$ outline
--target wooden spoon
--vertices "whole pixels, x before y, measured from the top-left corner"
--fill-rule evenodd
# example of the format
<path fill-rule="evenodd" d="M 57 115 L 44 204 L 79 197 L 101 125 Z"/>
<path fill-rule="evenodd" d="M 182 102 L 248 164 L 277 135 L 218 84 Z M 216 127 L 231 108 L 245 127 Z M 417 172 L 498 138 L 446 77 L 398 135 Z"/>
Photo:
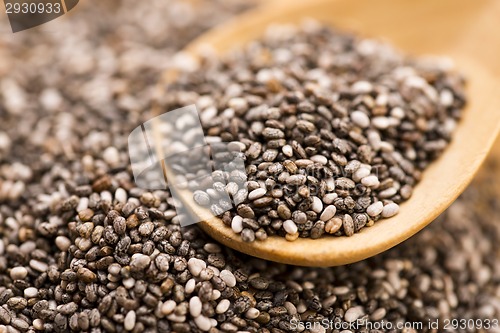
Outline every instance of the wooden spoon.
<path fill-rule="evenodd" d="M 209 218 L 212 214 L 193 202 L 191 192 L 181 192 L 182 199 L 192 214 L 207 219 L 199 225 L 216 240 L 239 251 L 261 258 L 284 263 L 311 266 L 333 266 L 355 262 L 377 254 L 390 248 L 412 236 L 432 221 L 449 206 L 468 185 L 488 153 L 500 128 L 500 34 L 500 1 L 496 0 L 416 0 L 314 0 L 310 1 L 279 1 L 243 15 L 203 35 L 184 50 L 195 56 L 208 44 L 220 53 L 230 50 L 261 36 L 269 25 L 275 23 L 298 23 L 305 18 L 313 18 L 327 24 L 365 36 L 385 39 L 409 54 L 420 55 L 442 55 L 452 57 L 457 69 L 465 74 L 468 80 L 467 88 L 468 104 L 463 117 L 456 130 L 452 142 L 441 157 L 426 170 L 411 199 L 401 205 L 400 213 L 393 218 L 382 220 L 350 237 L 338 237 L 326 236 L 317 240 L 300 238 L 292 243 L 281 237 L 271 237 L 264 241 L 246 243 L 218 218 Z"/>

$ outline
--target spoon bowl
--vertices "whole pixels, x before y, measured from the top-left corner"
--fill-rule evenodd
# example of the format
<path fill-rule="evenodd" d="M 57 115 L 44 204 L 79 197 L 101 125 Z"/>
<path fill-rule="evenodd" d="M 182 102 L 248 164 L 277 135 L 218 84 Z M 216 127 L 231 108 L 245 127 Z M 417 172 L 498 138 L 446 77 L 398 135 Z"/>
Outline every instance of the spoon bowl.
<path fill-rule="evenodd" d="M 414 190 L 413 196 L 401 206 L 399 214 L 389 219 L 381 220 L 350 237 L 339 237 L 325 236 L 319 239 L 300 238 L 290 243 L 284 237 L 272 236 L 266 240 L 246 243 L 218 218 L 211 217 L 210 212 L 194 203 L 190 191 L 180 191 L 181 198 L 190 213 L 205 220 L 198 225 L 212 237 L 227 246 L 256 257 L 283 263 L 308 266 L 331 266 L 352 263 L 377 254 L 390 248 L 412 236 L 431 222 L 450 205 L 469 184 L 487 155 L 500 129 L 500 37 L 495 31 L 500 31 L 500 1 L 494 0 L 471 1 L 467 0 L 376 0 L 314 0 L 310 1 L 277 1 L 239 17 L 206 33 L 189 45 L 184 51 L 197 57 L 208 45 L 220 54 L 241 46 L 263 35 L 268 26 L 275 23 L 298 23 L 305 18 L 311 18 L 343 30 L 355 32 L 362 36 L 386 40 L 406 53 L 413 55 L 434 55 L 450 57 L 454 61 L 456 69 L 465 74 L 467 81 L 466 90 L 468 101 L 463 117 L 456 129 L 451 143 L 440 158 L 423 173 L 423 178 Z"/>

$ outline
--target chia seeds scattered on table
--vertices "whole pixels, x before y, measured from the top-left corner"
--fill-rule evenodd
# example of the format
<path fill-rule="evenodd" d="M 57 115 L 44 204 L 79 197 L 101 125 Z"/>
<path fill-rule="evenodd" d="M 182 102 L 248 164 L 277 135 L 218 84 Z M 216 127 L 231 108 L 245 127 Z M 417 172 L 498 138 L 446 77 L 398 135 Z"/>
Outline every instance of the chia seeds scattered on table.
<path fill-rule="evenodd" d="M 381 320 L 392 323 L 417 322 L 449 318 L 500 318 L 500 224 L 500 204 L 494 180 L 500 169 L 499 164 L 483 171 L 483 176 L 434 223 L 408 241 L 374 258 L 343 267 L 329 268 L 306 268 L 278 264 L 248 257 L 212 241 L 196 226 L 180 228 L 168 191 L 147 192 L 134 186 L 126 152 L 127 131 L 141 122 L 139 115 L 150 101 L 149 87 L 157 70 L 147 70 L 139 65 L 143 52 L 154 52 L 144 44 L 166 43 L 155 33 L 135 25 L 120 32 L 115 21 L 98 21 L 106 10 L 94 6 L 86 8 L 88 15 L 75 15 L 66 28 L 78 42 L 69 50 L 61 48 L 68 41 L 49 34 L 24 34 L 21 41 L 6 40 L 10 48 L 0 50 L 1 93 L 0 156 L 0 332 L 238 332 L 298 332 L 294 323 L 319 322 L 325 318 L 341 324 L 358 319 Z M 162 1 L 139 2 L 123 0 L 123 5 L 114 8 L 121 20 L 133 22 L 139 9 L 150 22 L 164 9 Z M 103 80 L 115 89 L 112 95 L 87 94 L 84 83 L 102 73 L 103 67 L 93 67 L 103 55 L 108 55 Z M 137 35 L 141 43 L 125 51 L 114 44 L 109 49 L 108 40 L 120 41 Z M 66 57 L 66 51 L 78 58 L 79 66 L 47 65 L 46 61 Z M 21 61 L 39 55 L 37 48 L 28 47 L 34 37 L 47 56 L 36 61 Z M 91 39 L 84 31 L 94 33 L 99 52 L 83 52 Z M 211 13 L 215 5 L 221 6 L 219 14 L 229 7 L 215 0 L 205 12 Z M 193 23 L 204 21 L 200 12 L 191 12 Z M 278 212 L 285 216 L 294 214 L 284 204 Z M 175 1 L 168 6 L 179 9 L 181 2 Z M 337 219 L 329 228 L 340 228 Z M 146 91 L 136 98 L 135 89 Z M 308 218 L 298 212 L 294 219 Z M 111 105 L 105 112 L 99 112 L 104 105 Z M 114 60 L 120 65 L 108 68 Z M 427 332 L 409 329 L 404 332 Z M 370 332 L 363 327 L 358 332 Z"/>
<path fill-rule="evenodd" d="M 496 194 L 487 188 L 498 171 L 497 167 L 489 171 L 485 180 L 472 186 L 441 218 L 412 239 L 376 257 L 351 265 L 333 268 L 305 268 L 273 263 L 243 255 L 210 240 L 196 225 L 185 228 L 179 226 L 167 191 L 145 192 L 133 187 L 130 176 L 122 172 L 109 172 L 110 185 L 100 193 L 94 192 L 87 196 L 77 197 L 68 180 L 63 183 L 68 192 L 54 202 L 54 206 L 32 211 L 27 210 L 20 221 L 9 213 L 8 206 L 2 204 L 0 254 L 0 323 L 26 333 L 30 329 L 49 332 L 83 331 L 106 332 L 130 331 L 135 332 L 300 332 L 298 323 L 322 323 L 327 319 L 338 325 L 352 323 L 359 319 L 395 323 L 416 322 L 449 318 L 497 318 L 500 314 L 499 290 L 500 268 L 497 254 L 500 250 L 499 203 Z M 88 202 L 86 210 L 88 222 L 82 221 L 74 207 L 64 210 L 67 201 Z M 126 189 L 127 199 L 125 203 L 117 201 L 114 195 L 120 189 Z M 158 200 L 150 205 L 142 204 L 140 199 L 151 195 Z M 357 332 L 381 332 L 367 329 L 360 325 Z M 425 332 L 430 330 L 409 329 L 405 332 Z M 109 202 L 104 194 L 108 193 L 113 199 Z M 124 221 L 126 228 L 117 227 Z"/>
<path fill-rule="evenodd" d="M 222 214 L 227 203 L 218 196 L 205 194 L 213 189 L 211 183 L 202 184 L 190 183 L 197 190 L 194 197 L 198 204 L 208 207 L 246 241 L 265 238 L 269 235 L 285 236 L 289 240 L 305 237 L 318 238 L 325 234 L 350 236 L 361 229 L 372 225 L 381 218 L 390 218 L 398 213 L 400 203 L 409 199 L 425 168 L 443 152 L 451 138 L 465 102 L 462 77 L 445 66 L 443 62 L 405 57 L 389 46 L 373 40 L 362 39 L 309 22 L 301 28 L 275 27 L 261 40 L 253 42 L 242 51 L 237 51 L 221 60 L 210 58 L 193 74 L 184 74 L 167 89 L 168 110 L 188 104 L 197 105 L 208 142 L 229 142 L 244 153 L 247 176 L 246 182 L 238 184 L 227 171 L 222 180 L 234 186 L 239 185 L 246 198 L 235 203 L 236 209 Z M 196 179 L 198 173 L 186 173 L 187 180 Z M 243 229 L 239 226 L 243 217 Z"/>

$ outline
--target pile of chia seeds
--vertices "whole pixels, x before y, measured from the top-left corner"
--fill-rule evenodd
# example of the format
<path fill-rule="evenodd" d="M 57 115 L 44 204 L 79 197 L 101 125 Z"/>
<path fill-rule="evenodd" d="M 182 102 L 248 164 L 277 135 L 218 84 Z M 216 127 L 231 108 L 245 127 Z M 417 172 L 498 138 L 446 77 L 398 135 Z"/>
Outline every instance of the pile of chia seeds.
<path fill-rule="evenodd" d="M 351 265 L 333 268 L 308 268 L 284 265 L 257 259 L 235 252 L 211 240 L 196 226 L 181 228 L 168 191 L 145 191 L 135 187 L 128 160 L 126 140 L 130 130 L 147 119 L 155 82 L 164 66 L 187 66 L 186 62 L 169 59 L 174 50 L 207 27 L 207 19 L 214 13 L 221 15 L 214 23 L 242 9 L 235 2 L 212 1 L 198 9 L 180 1 L 163 2 L 109 1 L 85 7 L 70 21 L 60 20 L 62 37 L 36 30 L 14 37 L 2 33 L 0 54 L 0 319 L 1 332 L 301 332 L 306 325 L 313 327 L 312 332 L 400 332 L 396 329 L 345 328 L 325 330 L 324 320 L 342 328 L 363 319 L 393 324 L 423 322 L 423 329 L 406 329 L 405 332 L 428 332 L 425 325 L 430 321 L 458 318 L 492 319 L 500 317 L 500 224 L 500 203 L 493 182 L 500 166 L 492 164 L 461 198 L 437 221 L 407 242 L 376 257 Z M 170 13 L 172 20 L 163 20 L 164 13 Z"/>
<path fill-rule="evenodd" d="M 262 40 L 252 42 L 248 47 L 221 60 L 210 57 L 196 73 L 184 75 L 168 89 L 169 110 L 189 103 L 197 105 L 208 142 L 225 141 L 245 154 L 246 178 L 216 169 L 213 175 L 215 183 L 197 184 L 198 172 L 185 172 L 185 177 L 195 191 L 194 201 L 209 208 L 246 241 L 263 240 L 272 235 L 283 236 L 292 241 L 300 237 L 318 238 L 326 234 L 351 236 L 362 228 L 371 226 L 380 219 L 392 217 L 399 212 L 399 203 L 409 199 L 425 168 L 443 152 L 450 140 L 465 103 L 462 77 L 441 61 L 406 57 L 388 45 L 336 31 L 308 21 L 303 27 L 273 27 Z M 232 204 L 225 193 L 219 193 L 221 189 L 234 198 L 235 209 L 228 211 Z"/>

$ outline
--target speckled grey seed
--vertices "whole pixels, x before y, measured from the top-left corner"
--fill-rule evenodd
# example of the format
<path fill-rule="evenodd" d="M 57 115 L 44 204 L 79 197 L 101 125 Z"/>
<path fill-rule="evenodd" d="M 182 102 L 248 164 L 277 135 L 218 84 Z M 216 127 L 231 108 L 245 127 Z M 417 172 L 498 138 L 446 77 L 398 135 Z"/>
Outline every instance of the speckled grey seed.
<path fill-rule="evenodd" d="M 139 254 L 134 256 L 133 256 L 131 261 L 130 264 L 130 268 L 132 272 L 138 272 L 142 271 L 147 268 L 150 264 L 151 263 L 151 259 L 148 255 Z"/>
<path fill-rule="evenodd" d="M 241 237 L 244 242 L 253 242 L 255 239 L 255 235 L 254 231 L 248 228 L 244 228 L 241 233 Z"/>
<path fill-rule="evenodd" d="M 352 236 L 354 233 L 354 225 L 352 217 L 348 214 L 345 214 L 343 217 L 343 226 L 344 232 L 346 236 Z"/>

